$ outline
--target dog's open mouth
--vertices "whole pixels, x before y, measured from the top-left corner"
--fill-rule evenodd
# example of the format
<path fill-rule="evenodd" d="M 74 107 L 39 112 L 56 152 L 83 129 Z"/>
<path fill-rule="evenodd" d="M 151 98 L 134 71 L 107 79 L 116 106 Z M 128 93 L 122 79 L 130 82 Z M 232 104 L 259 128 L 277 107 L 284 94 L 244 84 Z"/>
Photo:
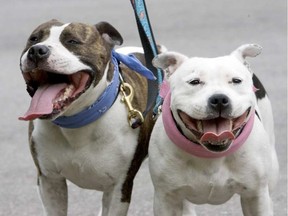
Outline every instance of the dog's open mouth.
<path fill-rule="evenodd" d="M 87 90 L 91 84 L 92 81 L 91 76 L 88 71 L 80 71 L 70 75 L 59 74 L 57 73 L 35 69 L 30 72 L 24 73 L 23 75 L 27 85 L 27 90 L 32 98 L 29 108 L 25 115 L 19 118 L 21 120 L 32 120 L 38 118 L 46 119 L 51 118 L 61 112 Z"/>
<path fill-rule="evenodd" d="M 242 115 L 238 117 L 233 119 L 229 119 L 220 117 L 212 119 L 206 120 L 193 119 L 188 115 L 184 112 L 178 109 L 178 114 L 185 125 L 187 129 L 191 131 L 196 138 L 197 143 L 198 142 L 208 150 L 214 152 L 223 152 L 228 150 L 231 145 L 233 141 L 239 134 L 243 128 L 247 121 L 251 108 L 248 108 Z"/>

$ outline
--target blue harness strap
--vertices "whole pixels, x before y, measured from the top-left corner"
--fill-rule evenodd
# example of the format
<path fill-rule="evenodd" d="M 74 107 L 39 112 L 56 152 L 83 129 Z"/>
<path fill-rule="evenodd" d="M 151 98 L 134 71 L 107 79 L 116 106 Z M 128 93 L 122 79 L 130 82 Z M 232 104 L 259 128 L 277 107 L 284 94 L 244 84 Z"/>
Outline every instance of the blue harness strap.
<path fill-rule="evenodd" d="M 158 113 L 158 107 L 163 103 L 163 99 L 159 95 L 159 90 L 163 80 L 163 74 L 162 70 L 155 68 L 152 64 L 153 59 L 158 53 L 157 47 L 155 41 L 153 34 L 152 28 L 149 20 L 148 13 L 146 7 L 145 0 L 131 0 L 131 3 L 134 10 L 135 16 L 140 37 L 141 41 L 144 51 L 145 59 L 147 68 L 152 71 L 155 77 L 157 77 L 157 82 L 152 80 L 148 80 L 148 95 L 147 99 L 146 108 L 143 114 L 144 118 L 149 111 L 154 105 L 153 114 L 156 117 Z"/>
<path fill-rule="evenodd" d="M 149 80 L 155 80 L 157 79 L 151 71 L 144 66 L 142 64 L 135 56 L 131 54 L 127 55 L 126 55 L 119 53 L 118 53 L 113 50 L 112 53 L 112 54 L 117 60 L 121 62 L 129 68 L 134 71 L 140 74 L 145 77 Z"/>

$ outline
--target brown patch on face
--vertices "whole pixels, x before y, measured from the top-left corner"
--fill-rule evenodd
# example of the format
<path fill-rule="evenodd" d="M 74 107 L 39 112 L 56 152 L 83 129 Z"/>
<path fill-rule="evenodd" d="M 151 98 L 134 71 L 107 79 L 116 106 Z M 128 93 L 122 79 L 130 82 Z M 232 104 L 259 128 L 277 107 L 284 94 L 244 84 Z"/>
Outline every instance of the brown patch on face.
<path fill-rule="evenodd" d="M 72 23 L 66 27 L 61 34 L 60 39 L 61 43 L 71 52 L 76 56 L 85 64 L 91 67 L 94 72 L 93 77 L 94 75 L 94 86 L 98 84 L 102 77 L 108 62 L 110 58 L 111 52 L 111 47 L 107 45 L 98 31 L 95 26 L 78 23 Z M 113 70 L 111 69 L 109 78 L 113 76 Z"/>

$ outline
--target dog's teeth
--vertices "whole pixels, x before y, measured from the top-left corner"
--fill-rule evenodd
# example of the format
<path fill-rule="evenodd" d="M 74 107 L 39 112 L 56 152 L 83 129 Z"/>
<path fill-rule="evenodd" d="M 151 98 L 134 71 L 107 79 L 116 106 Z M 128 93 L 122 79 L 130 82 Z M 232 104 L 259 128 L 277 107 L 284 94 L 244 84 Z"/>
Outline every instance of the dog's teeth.
<path fill-rule="evenodd" d="M 230 120 L 230 129 L 232 132 L 233 128 L 233 120 Z"/>
<path fill-rule="evenodd" d="M 76 88 L 72 85 L 69 85 L 66 89 L 65 87 L 65 91 L 63 95 L 64 96 L 62 97 L 67 99 L 71 94 L 72 96 L 72 94 L 75 89 Z"/>
<path fill-rule="evenodd" d="M 65 102 L 66 100 L 70 98 L 70 97 L 73 93 L 75 89 L 76 88 L 72 85 L 68 85 L 70 86 L 66 87 L 64 91 L 59 97 L 55 98 L 55 100 L 53 102 L 57 104 Z"/>
<path fill-rule="evenodd" d="M 199 132 L 203 132 L 202 121 L 198 120 L 200 121 L 196 121 L 197 123 L 197 129 Z"/>

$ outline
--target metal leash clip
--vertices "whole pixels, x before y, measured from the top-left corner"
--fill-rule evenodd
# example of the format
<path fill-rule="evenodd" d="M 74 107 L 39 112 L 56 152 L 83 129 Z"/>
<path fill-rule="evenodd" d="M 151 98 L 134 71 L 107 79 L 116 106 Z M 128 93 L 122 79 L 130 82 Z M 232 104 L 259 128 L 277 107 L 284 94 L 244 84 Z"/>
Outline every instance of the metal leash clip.
<path fill-rule="evenodd" d="M 128 120 L 130 127 L 132 127 L 134 129 L 141 125 L 144 121 L 144 118 L 141 112 L 133 107 L 132 105 L 132 101 L 134 96 L 134 90 L 131 85 L 123 81 L 122 76 L 121 79 L 120 91 L 122 94 L 121 102 L 126 104 L 128 111 Z"/>

